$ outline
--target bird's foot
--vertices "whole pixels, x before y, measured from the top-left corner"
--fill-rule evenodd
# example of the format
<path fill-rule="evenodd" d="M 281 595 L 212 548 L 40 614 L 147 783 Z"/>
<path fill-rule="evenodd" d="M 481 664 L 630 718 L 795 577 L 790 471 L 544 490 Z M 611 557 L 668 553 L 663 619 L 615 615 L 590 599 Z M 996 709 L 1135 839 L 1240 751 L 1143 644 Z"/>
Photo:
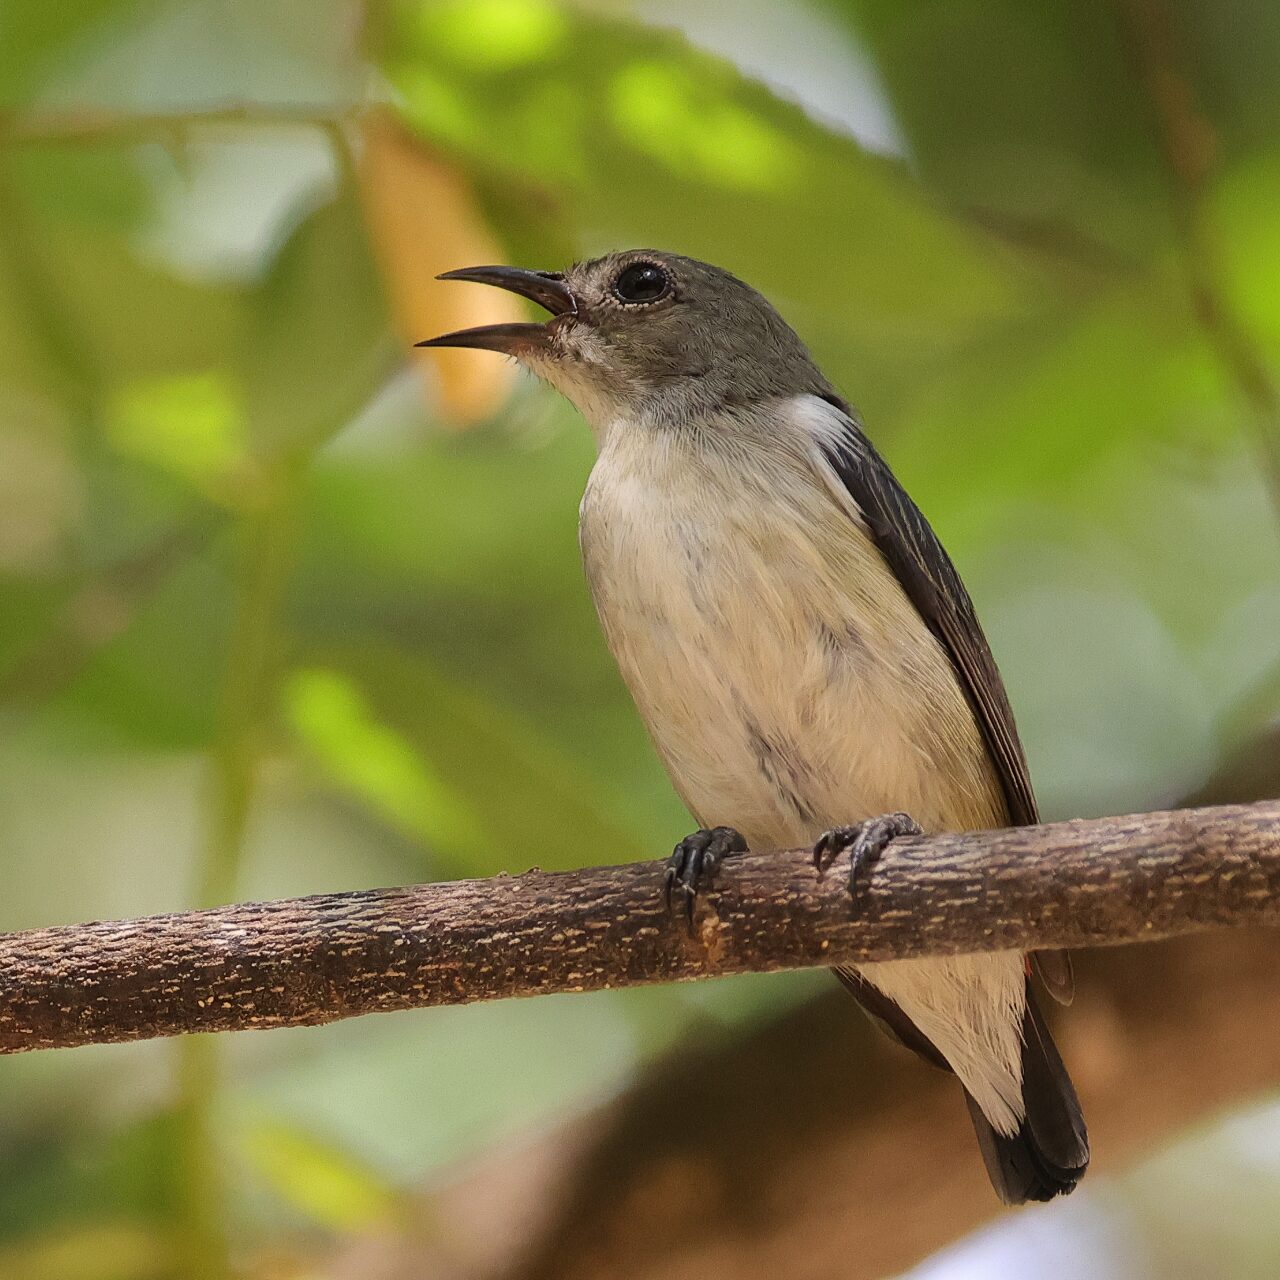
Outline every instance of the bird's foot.
<path fill-rule="evenodd" d="M 726 856 L 747 851 L 748 847 L 744 837 L 733 828 L 722 826 L 712 829 L 702 829 L 684 838 L 675 848 L 666 865 L 663 890 L 664 900 L 669 911 L 673 908 L 673 893 L 678 887 L 683 899 L 684 913 L 691 934 L 693 930 L 696 901 L 699 893 L 710 888 L 721 863 Z"/>
<path fill-rule="evenodd" d="M 874 865 L 890 842 L 897 837 L 923 834 L 922 828 L 907 813 L 897 812 L 872 818 L 856 824 L 833 828 L 822 835 L 813 848 L 813 862 L 819 876 L 823 875 L 841 853 L 846 850 L 850 851 L 849 892 L 855 894 L 860 880 Z"/>

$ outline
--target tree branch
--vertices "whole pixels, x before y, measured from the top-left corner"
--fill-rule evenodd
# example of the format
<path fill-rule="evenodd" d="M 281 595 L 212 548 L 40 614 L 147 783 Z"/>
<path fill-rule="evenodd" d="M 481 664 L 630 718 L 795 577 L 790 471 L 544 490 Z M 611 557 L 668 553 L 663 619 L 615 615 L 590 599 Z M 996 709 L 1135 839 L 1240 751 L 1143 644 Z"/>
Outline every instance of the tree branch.
<path fill-rule="evenodd" d="M 994 950 L 1094 946 L 1172 936 L 1223 924 L 1280 924 L 1280 801 L 974 833 L 940 835 L 895 841 L 852 906 L 838 868 L 819 881 L 804 850 L 741 855 L 726 862 L 691 935 L 662 907 L 659 863 L 646 863 L 319 896 L 126 921 L 51 928 L 0 937 L 0 1053 L 178 1034 L 319 1024 L 375 1011 L 832 964 Z"/>

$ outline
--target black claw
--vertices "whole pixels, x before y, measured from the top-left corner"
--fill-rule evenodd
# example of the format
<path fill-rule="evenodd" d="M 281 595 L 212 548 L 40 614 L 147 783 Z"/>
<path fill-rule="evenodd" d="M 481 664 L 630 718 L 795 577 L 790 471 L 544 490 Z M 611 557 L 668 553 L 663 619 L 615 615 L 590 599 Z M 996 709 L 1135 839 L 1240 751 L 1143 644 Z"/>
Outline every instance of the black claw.
<path fill-rule="evenodd" d="M 831 829 L 824 833 L 814 845 L 812 856 L 815 869 L 820 877 L 824 875 L 827 869 L 846 845 L 846 841 L 851 842 L 858 828 L 845 826 Z"/>
<path fill-rule="evenodd" d="M 667 910 L 672 911 L 672 892 L 678 884 L 683 897 L 683 906 L 687 927 L 693 933 L 697 897 L 699 893 L 710 888 L 721 863 L 726 856 L 747 851 L 746 840 L 734 828 L 718 827 L 713 829 L 703 829 L 688 836 L 676 846 L 666 865 L 663 882 L 663 895 Z"/>
<path fill-rule="evenodd" d="M 857 824 L 833 828 L 822 835 L 813 848 L 813 862 L 820 877 L 845 849 L 850 851 L 849 891 L 851 895 L 856 893 L 859 882 L 872 867 L 892 840 L 899 837 L 923 834 L 922 828 L 907 813 L 897 812 L 876 817 Z"/>

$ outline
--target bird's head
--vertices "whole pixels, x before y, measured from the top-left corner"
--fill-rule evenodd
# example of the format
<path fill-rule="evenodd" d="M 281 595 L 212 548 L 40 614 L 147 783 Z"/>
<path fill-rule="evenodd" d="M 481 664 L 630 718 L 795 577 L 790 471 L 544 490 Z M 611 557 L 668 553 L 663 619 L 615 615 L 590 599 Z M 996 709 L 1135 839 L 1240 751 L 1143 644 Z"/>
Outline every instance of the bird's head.
<path fill-rule="evenodd" d="M 546 322 L 492 325 L 445 334 L 417 345 L 484 348 L 514 357 L 569 398 L 597 431 L 618 418 L 645 418 L 672 426 L 730 405 L 827 388 L 801 341 L 763 296 L 727 271 L 681 255 L 651 250 L 629 250 L 576 264 L 563 274 L 500 266 L 484 266 L 451 271 L 440 278 L 490 284 L 525 296 L 552 313 Z"/>

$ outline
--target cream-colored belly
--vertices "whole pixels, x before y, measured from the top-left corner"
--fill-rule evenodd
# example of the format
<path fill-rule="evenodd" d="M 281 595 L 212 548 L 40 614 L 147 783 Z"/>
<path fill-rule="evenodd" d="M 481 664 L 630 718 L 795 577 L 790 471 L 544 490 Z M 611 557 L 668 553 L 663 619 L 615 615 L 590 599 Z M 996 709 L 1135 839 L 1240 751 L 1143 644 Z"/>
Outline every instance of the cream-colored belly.
<path fill-rule="evenodd" d="M 778 483 L 804 489 L 748 510 L 740 493 L 722 493 L 703 478 L 639 476 L 603 456 L 583 503 L 582 540 L 589 581 L 608 642 L 675 785 L 700 824 L 736 826 L 755 847 L 809 842 L 828 827 L 896 809 L 908 810 L 928 830 L 1002 824 L 1003 800 L 977 726 L 948 658 L 919 617 L 865 533 L 815 480 L 793 475 Z"/>

